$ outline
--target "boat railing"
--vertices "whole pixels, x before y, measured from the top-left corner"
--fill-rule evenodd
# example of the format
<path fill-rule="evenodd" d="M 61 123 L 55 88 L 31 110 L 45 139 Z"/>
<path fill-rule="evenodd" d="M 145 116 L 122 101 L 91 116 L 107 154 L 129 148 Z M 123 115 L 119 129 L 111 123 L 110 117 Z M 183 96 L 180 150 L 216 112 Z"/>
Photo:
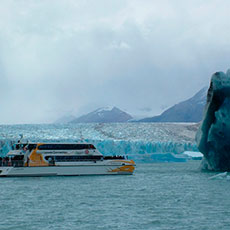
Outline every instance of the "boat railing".
<path fill-rule="evenodd" d="M 123 160 L 127 158 L 124 156 L 104 156 L 104 160 Z"/>
<path fill-rule="evenodd" d="M 24 160 L 11 160 L 3 158 L 1 159 L 0 160 L 0 167 L 11 167 L 9 166 L 18 167 L 23 167 L 24 165 Z"/>

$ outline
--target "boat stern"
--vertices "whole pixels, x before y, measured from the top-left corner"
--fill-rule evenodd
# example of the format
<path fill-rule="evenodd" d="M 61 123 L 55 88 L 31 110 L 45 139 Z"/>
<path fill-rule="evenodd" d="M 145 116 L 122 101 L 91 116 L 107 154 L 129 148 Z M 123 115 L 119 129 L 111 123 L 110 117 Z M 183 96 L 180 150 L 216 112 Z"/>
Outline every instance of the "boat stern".
<path fill-rule="evenodd" d="M 118 163 L 121 165 L 112 169 L 111 167 L 108 171 L 109 173 L 120 174 L 125 174 L 129 175 L 133 174 L 133 173 L 135 169 L 136 164 L 135 163 L 133 160 L 114 160 L 113 163 Z"/>

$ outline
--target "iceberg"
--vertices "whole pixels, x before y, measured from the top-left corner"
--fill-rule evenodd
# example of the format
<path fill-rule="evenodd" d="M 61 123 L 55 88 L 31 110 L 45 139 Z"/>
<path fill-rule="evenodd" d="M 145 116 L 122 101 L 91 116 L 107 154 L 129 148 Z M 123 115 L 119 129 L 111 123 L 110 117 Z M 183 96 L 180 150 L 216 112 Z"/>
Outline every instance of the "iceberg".
<path fill-rule="evenodd" d="M 230 70 L 228 70 L 226 74 L 222 72 L 217 72 L 214 74 L 212 76 L 207 96 L 207 100 L 205 108 L 202 122 L 197 132 L 196 136 L 196 140 L 199 151 L 203 153 L 204 156 L 202 164 L 202 169 L 206 170 L 219 171 L 230 171 Z"/>

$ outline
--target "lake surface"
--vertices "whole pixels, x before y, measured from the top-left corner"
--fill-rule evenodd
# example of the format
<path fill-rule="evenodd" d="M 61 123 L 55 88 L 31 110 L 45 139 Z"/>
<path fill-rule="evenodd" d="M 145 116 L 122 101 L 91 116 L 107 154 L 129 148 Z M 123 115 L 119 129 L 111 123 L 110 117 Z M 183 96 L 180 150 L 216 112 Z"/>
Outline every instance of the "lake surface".
<path fill-rule="evenodd" d="M 198 170 L 200 161 L 190 161 L 186 163 L 162 163 L 138 164 L 134 175 L 130 176 L 93 176 L 71 177 L 44 177 L 12 178 L 0 178 L 0 229 L 11 230 L 15 229 L 19 230 L 48 229 L 111 229 L 119 229 L 123 230 L 130 229 L 205 229 L 230 229 L 230 197 L 229 193 L 230 187 L 230 181 L 226 179 L 213 180 L 208 179 L 216 173 L 205 173 Z"/>

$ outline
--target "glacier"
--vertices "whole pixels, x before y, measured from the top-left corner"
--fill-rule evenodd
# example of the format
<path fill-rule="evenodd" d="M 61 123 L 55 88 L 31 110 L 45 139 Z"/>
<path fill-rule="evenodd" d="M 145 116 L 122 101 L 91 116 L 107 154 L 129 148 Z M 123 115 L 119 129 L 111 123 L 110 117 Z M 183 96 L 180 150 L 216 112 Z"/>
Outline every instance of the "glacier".
<path fill-rule="evenodd" d="M 202 168 L 206 170 L 219 171 L 230 171 L 230 70 L 228 70 L 226 74 L 222 72 L 217 72 L 212 75 L 207 97 L 207 101 L 202 122 L 200 127 L 197 133 L 196 138 L 198 149 L 204 154 L 204 158 L 202 164 Z"/>
<path fill-rule="evenodd" d="M 188 151 L 193 152 L 197 152 L 198 150 L 195 140 L 195 134 L 198 128 L 197 124 L 169 123 L 117 123 L 105 124 L 99 123 L 97 124 L 63 124 L 41 125 L 0 125 L 0 155 L 4 157 L 11 148 L 12 144 L 18 140 L 20 134 L 23 134 L 24 140 L 28 140 L 32 142 L 85 142 L 94 144 L 99 151 L 104 155 L 123 155 L 138 162 L 184 162 L 193 157 L 183 153 Z"/>

